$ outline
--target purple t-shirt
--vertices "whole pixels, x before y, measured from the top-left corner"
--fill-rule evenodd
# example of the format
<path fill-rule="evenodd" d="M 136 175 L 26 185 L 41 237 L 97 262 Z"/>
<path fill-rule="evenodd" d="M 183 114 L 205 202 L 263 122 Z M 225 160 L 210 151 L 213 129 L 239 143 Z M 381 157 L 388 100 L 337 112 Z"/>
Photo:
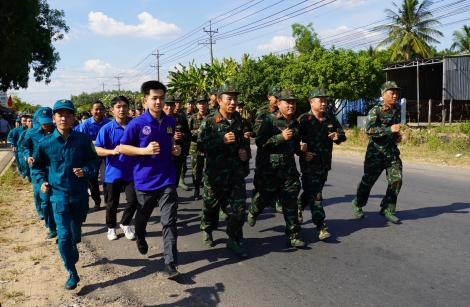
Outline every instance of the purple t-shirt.
<path fill-rule="evenodd" d="M 129 122 L 121 138 L 121 144 L 142 148 L 147 147 L 150 142 L 155 141 L 160 145 L 160 153 L 155 155 L 140 155 L 134 157 L 134 179 L 135 189 L 141 191 L 153 191 L 172 184 L 176 184 L 176 170 L 171 156 L 172 144 L 176 126 L 175 118 L 168 116 L 162 111 L 162 118 L 160 122 L 151 116 L 149 112 L 147 112 Z"/>

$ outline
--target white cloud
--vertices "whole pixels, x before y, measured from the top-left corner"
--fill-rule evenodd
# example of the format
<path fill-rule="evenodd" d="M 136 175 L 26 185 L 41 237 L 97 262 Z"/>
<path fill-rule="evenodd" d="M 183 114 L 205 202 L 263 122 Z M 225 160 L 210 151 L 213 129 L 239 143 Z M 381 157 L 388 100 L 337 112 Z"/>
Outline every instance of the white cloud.
<path fill-rule="evenodd" d="M 103 75 L 111 73 L 118 73 L 119 71 L 120 70 L 114 67 L 110 64 L 98 59 L 96 60 L 88 60 L 84 62 L 84 65 L 83 70 L 87 72 L 95 73 L 102 76 Z"/>
<path fill-rule="evenodd" d="M 274 36 L 271 41 L 267 44 L 258 45 L 256 50 L 259 50 L 267 52 L 275 52 L 285 50 L 291 48 L 293 48 L 295 44 L 295 40 L 293 37 L 285 36 Z"/>
<path fill-rule="evenodd" d="M 150 13 L 144 12 L 137 16 L 141 23 L 137 25 L 127 25 L 107 16 L 101 12 L 93 12 L 93 11 L 88 14 L 89 22 L 88 26 L 93 32 L 107 36 L 133 37 L 154 38 L 159 38 L 165 36 L 173 36 L 181 33 L 181 30 L 174 24 L 166 23 L 155 18 Z"/>

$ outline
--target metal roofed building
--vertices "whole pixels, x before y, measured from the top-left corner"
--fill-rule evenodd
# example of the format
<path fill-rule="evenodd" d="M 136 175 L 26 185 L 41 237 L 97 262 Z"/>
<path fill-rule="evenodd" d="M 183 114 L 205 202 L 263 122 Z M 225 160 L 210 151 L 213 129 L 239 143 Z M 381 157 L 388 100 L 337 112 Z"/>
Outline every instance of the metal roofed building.
<path fill-rule="evenodd" d="M 410 61 L 387 64 L 382 65 L 386 75 L 386 80 L 395 81 L 402 89 L 400 98 L 406 98 L 406 122 L 432 122 L 441 121 L 444 113 L 444 119 L 451 121 L 460 121 L 470 119 L 470 55 L 459 55 L 457 56 L 448 56 L 414 60 Z M 418 101 L 419 103 L 419 120 L 418 117 Z"/>

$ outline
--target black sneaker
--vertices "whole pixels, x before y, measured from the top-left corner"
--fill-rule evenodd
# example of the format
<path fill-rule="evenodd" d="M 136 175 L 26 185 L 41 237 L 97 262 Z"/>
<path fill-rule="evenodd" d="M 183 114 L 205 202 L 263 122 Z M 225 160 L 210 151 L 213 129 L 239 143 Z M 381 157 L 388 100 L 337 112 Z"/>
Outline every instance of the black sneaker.
<path fill-rule="evenodd" d="M 147 254 L 148 250 L 148 245 L 145 239 L 146 238 L 139 239 L 141 238 L 137 238 L 136 242 L 137 246 L 138 249 L 140 253 L 144 255 Z"/>
<path fill-rule="evenodd" d="M 99 203 L 95 203 L 94 207 L 93 208 L 94 212 L 102 210 L 101 209 L 101 207 Z"/>
<path fill-rule="evenodd" d="M 171 264 L 165 264 L 164 267 L 163 272 L 163 276 L 167 277 L 169 279 L 174 279 L 178 278 L 181 274 L 180 271 L 179 273 L 173 263 L 169 263 Z"/>

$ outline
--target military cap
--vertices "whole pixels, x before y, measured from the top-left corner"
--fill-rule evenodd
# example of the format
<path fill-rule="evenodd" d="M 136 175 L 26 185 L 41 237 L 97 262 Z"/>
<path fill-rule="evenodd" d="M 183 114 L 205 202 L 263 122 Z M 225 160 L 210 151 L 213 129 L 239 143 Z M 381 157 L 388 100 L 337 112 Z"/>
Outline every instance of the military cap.
<path fill-rule="evenodd" d="M 181 95 L 180 93 L 175 93 L 174 98 L 175 101 L 181 101 L 182 100 Z"/>
<path fill-rule="evenodd" d="M 169 94 L 166 95 L 165 103 L 175 103 L 175 97 L 173 95 Z"/>
<path fill-rule="evenodd" d="M 141 103 L 136 103 L 135 105 L 135 109 L 138 110 L 142 110 L 143 108 Z"/>
<path fill-rule="evenodd" d="M 219 96 L 223 94 L 229 93 L 240 94 L 237 89 L 235 85 L 232 83 L 224 83 L 218 90 L 218 94 Z"/>
<path fill-rule="evenodd" d="M 67 109 L 72 111 L 75 112 L 75 108 L 73 103 L 69 100 L 65 99 L 61 99 L 56 102 L 53 107 L 53 112 L 54 112 L 61 109 Z"/>
<path fill-rule="evenodd" d="M 18 117 L 15 121 L 15 122 L 20 123 L 21 121 L 20 117 L 19 119 Z"/>
<path fill-rule="evenodd" d="M 268 96 L 274 96 L 279 98 L 280 93 L 282 90 L 281 86 L 275 85 L 277 86 L 271 86 L 268 90 Z"/>
<path fill-rule="evenodd" d="M 396 89 L 401 90 L 401 88 L 397 86 L 396 82 L 394 81 L 388 81 L 384 83 L 381 88 L 381 93 L 383 93 L 387 91 L 388 90 L 392 89 Z"/>
<path fill-rule="evenodd" d="M 237 105 L 240 107 L 244 107 L 245 105 L 245 103 L 241 101 L 239 101 Z"/>
<path fill-rule="evenodd" d="M 209 93 L 209 95 L 217 95 L 218 91 L 219 90 L 215 87 L 211 87 L 213 88 L 210 88 Z"/>
<path fill-rule="evenodd" d="M 43 107 L 39 109 L 36 116 L 38 120 L 39 124 L 43 125 L 44 124 L 52 123 L 52 118 L 53 112 L 51 108 L 47 107 Z"/>
<path fill-rule="evenodd" d="M 186 100 L 187 104 L 189 102 L 190 103 L 194 103 L 194 99 L 192 97 L 188 97 Z"/>
<path fill-rule="evenodd" d="M 329 96 L 326 92 L 324 88 L 320 87 L 316 87 L 309 91 L 308 98 L 309 100 L 316 97 L 329 97 Z"/>
<path fill-rule="evenodd" d="M 296 98 L 294 91 L 291 89 L 286 89 L 284 90 L 283 90 L 279 93 L 278 100 L 297 100 L 297 96 Z"/>
<path fill-rule="evenodd" d="M 207 101 L 209 100 L 207 96 L 205 95 L 199 95 L 196 100 L 196 102 L 203 101 Z"/>

